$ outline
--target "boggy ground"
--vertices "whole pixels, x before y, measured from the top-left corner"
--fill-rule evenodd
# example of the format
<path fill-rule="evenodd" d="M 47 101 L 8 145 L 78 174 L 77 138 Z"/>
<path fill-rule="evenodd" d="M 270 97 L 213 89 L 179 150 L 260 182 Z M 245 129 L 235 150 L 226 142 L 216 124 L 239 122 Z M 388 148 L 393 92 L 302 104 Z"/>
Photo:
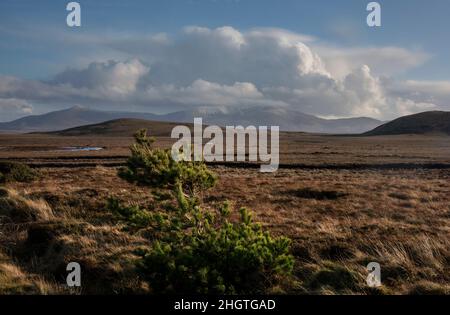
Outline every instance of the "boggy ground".
<path fill-rule="evenodd" d="M 360 169 L 282 169 L 273 174 L 260 174 L 257 169 L 214 167 L 214 171 L 219 175 L 218 185 L 202 197 L 207 207 L 228 199 L 237 207 L 246 206 L 255 213 L 256 219 L 275 234 L 288 236 L 293 240 L 292 252 L 296 259 L 293 280 L 271 289 L 269 293 L 316 294 L 425 294 L 429 293 L 450 294 L 450 218 L 449 169 Z M 151 288 L 141 281 L 135 268 L 135 249 L 149 244 L 144 236 L 127 230 L 105 207 L 105 200 L 112 195 L 127 203 L 157 207 L 157 201 L 148 189 L 133 186 L 118 178 L 116 167 L 41 168 L 41 177 L 31 184 L 13 183 L 7 185 L 7 191 L 2 190 L 0 240 L 0 293 L 72 293 L 79 294 L 152 293 Z M 65 287 L 66 266 L 69 261 L 78 261 L 83 267 L 82 289 L 72 291 Z M 365 267 L 371 261 L 380 262 L 383 286 L 378 289 L 369 289 L 364 281 L 367 275 Z"/>
<path fill-rule="evenodd" d="M 281 132 L 280 137 L 280 164 L 297 164 L 321 166 L 326 165 L 359 164 L 372 165 L 395 164 L 450 164 L 450 137 L 435 135 L 411 135 L 367 137 L 322 135 Z M 9 159 L 19 160 L 36 165 L 55 164 L 62 164 L 66 163 L 72 165 L 77 163 L 104 164 L 113 161 L 124 161 L 125 157 L 129 155 L 129 145 L 133 142 L 133 138 L 129 136 L 65 136 L 28 134 L 14 135 L 0 134 L 0 160 Z M 103 150 L 91 152 L 69 152 L 61 149 L 73 146 L 102 147 Z M 158 137 L 155 146 L 169 148 L 175 140 L 168 137 Z"/>

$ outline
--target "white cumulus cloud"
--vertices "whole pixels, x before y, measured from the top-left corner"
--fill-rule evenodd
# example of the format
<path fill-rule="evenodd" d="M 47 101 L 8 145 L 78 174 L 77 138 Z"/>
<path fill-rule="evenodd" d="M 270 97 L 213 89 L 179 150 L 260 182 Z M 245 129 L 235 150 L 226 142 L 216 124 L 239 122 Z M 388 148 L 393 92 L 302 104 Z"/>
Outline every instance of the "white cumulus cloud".
<path fill-rule="evenodd" d="M 330 117 L 368 116 L 384 119 L 390 119 L 402 114 L 437 108 L 450 109 L 450 82 L 414 81 L 394 80 L 395 75 L 422 64 L 431 56 L 423 52 L 412 51 L 397 47 L 354 47 L 340 48 L 322 43 L 319 39 L 277 28 L 257 28 L 243 31 L 227 26 L 213 29 L 195 26 L 183 28 L 181 33 L 172 37 L 163 33 L 151 36 L 122 36 L 99 39 L 97 44 L 119 52 L 127 58 L 120 60 L 94 61 L 83 67 L 67 69 L 47 81 L 29 80 L 0 75 L 0 99 L 6 104 L 8 100 L 16 100 L 16 104 L 26 105 L 47 103 L 64 105 L 81 104 L 119 108 L 121 106 L 132 105 L 146 111 L 164 110 L 168 111 L 209 105 L 227 107 L 238 106 L 276 106 L 295 109 L 306 113 Z M 88 37 L 88 43 L 96 43 L 95 38 Z M 77 36 L 77 42 L 85 40 Z"/>

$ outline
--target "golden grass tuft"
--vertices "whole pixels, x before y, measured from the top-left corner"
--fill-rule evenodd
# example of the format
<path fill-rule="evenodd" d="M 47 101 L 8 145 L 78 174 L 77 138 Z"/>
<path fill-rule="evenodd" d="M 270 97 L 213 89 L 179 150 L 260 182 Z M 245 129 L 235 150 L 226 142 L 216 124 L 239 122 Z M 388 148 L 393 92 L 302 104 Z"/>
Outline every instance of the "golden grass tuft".
<path fill-rule="evenodd" d="M 11 259 L 0 253 L 0 295 L 11 294 L 17 295 L 18 294 L 38 294 L 42 295 L 53 294 L 57 294 L 61 292 L 61 289 L 56 285 L 47 281 L 40 276 L 31 274 L 25 272 L 18 266 L 12 263 Z"/>
<path fill-rule="evenodd" d="M 13 221 L 18 222 L 26 222 L 47 221 L 51 220 L 55 217 L 53 212 L 50 206 L 45 201 L 41 199 L 35 200 L 29 199 L 19 194 L 16 190 L 8 189 L 4 196 L 0 198 L 0 215 L 10 217 Z"/>

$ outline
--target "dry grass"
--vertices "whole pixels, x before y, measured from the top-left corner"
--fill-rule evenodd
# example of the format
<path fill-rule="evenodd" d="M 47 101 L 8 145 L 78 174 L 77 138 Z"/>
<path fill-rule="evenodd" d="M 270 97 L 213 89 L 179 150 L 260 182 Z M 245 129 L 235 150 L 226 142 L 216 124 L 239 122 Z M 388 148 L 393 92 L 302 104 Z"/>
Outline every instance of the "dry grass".
<path fill-rule="evenodd" d="M 425 164 L 436 163 L 450 163 L 450 137 L 446 136 L 409 135 L 395 136 L 358 137 L 354 136 L 335 136 L 280 132 L 280 161 L 284 164 L 326 165 L 353 164 L 421 163 Z M 129 147 L 133 141 L 133 137 L 116 135 L 112 136 L 66 136 L 26 134 L 22 135 L 10 135 L 0 134 L 0 159 L 14 158 L 37 164 L 42 163 L 56 162 L 60 164 L 73 161 L 67 161 L 67 158 L 77 159 L 77 163 L 92 163 L 123 162 L 125 157 L 129 155 Z M 103 147 L 102 151 L 80 152 L 65 152 L 60 149 L 69 146 L 81 146 Z M 157 137 L 156 146 L 169 148 L 175 140 L 168 137 Z"/>
<path fill-rule="evenodd" d="M 26 190 L 21 194 L 13 189 L 3 189 L 4 193 L 0 200 L 1 219 L 0 232 L 0 242 L 3 246 L 4 251 L 12 254 L 9 258 L 4 255 L 0 255 L 0 294 L 60 294 L 143 293 L 148 292 L 148 288 L 140 281 L 135 270 L 135 250 L 142 246 L 148 245 L 148 241 L 138 236 L 132 235 L 124 231 L 121 226 L 114 223 L 108 224 L 100 224 L 100 218 L 93 215 L 82 220 L 71 214 L 79 214 L 74 206 L 68 206 L 62 203 L 55 204 L 55 211 L 50 207 L 49 203 Z M 65 287 L 66 267 L 71 260 L 78 262 L 82 265 L 83 279 L 83 286 L 81 290 Z M 83 207 L 83 202 L 77 205 Z"/>
<path fill-rule="evenodd" d="M 450 163 L 450 137 L 422 137 L 358 138 L 283 134 L 281 163 L 307 164 L 311 167 L 281 169 L 273 174 L 261 174 L 256 169 L 213 167 L 219 176 L 218 186 L 203 196 L 208 207 L 228 199 L 237 207 L 247 207 L 254 211 L 256 218 L 275 234 L 288 236 L 293 240 L 292 249 L 296 262 L 292 281 L 273 289 L 272 293 L 317 294 L 450 294 L 450 169 L 391 169 L 313 168 L 325 164 Z M 105 207 L 105 200 L 112 195 L 129 204 L 138 204 L 151 209 L 159 205 L 149 191 L 129 184 L 119 179 L 114 167 L 67 167 L 40 169 L 41 176 L 32 184 L 10 183 L 6 192 L 0 189 L 0 252 L 7 253 L 0 260 L 0 293 L 15 293 L 148 293 L 152 291 L 141 282 L 134 265 L 136 259 L 135 250 L 149 244 L 145 238 L 126 230 Z M 126 153 L 131 139 L 94 139 L 81 137 L 68 145 L 106 146 L 106 151 L 84 157 L 71 153 L 62 158 L 50 152 L 35 152 L 26 146 L 41 145 L 27 136 L 19 136 L 0 145 L 7 148 L 0 156 L 23 158 L 37 164 L 44 162 L 71 163 L 124 160 L 119 156 Z M 66 263 L 76 260 L 82 264 L 83 286 L 80 292 L 65 289 Z M 365 282 L 367 262 L 380 262 L 383 286 L 378 289 L 368 288 Z M 46 139 L 47 145 L 66 146 L 68 139 Z M 171 142 L 164 138 L 158 143 L 164 146 Z"/>
<path fill-rule="evenodd" d="M 26 198 L 20 195 L 17 191 L 11 189 L 9 190 L 4 190 L 4 196 L 0 200 L 0 215 L 5 216 L 11 218 L 15 222 L 43 221 L 47 221 L 53 219 L 54 215 L 50 207 L 47 202 L 41 199 L 34 200 Z"/>
<path fill-rule="evenodd" d="M 292 251 L 296 259 L 294 280 L 274 292 L 333 294 L 399 294 L 437 292 L 446 293 L 450 282 L 449 264 L 450 260 L 450 197 L 447 186 L 450 170 L 429 170 L 425 172 L 413 170 L 362 171 L 326 170 L 281 170 L 274 174 L 261 174 L 254 170 L 219 167 L 214 169 L 220 176 L 218 186 L 204 196 L 205 203 L 211 205 L 230 199 L 236 207 L 244 206 L 253 210 L 260 221 L 275 234 L 286 235 L 293 239 Z M 135 248 L 148 244 L 146 240 L 123 229 L 105 208 L 104 203 L 108 196 L 113 195 L 126 202 L 152 207 L 154 201 L 149 191 L 128 184 L 117 178 L 115 168 L 79 168 L 75 173 L 63 168 L 41 170 L 42 177 L 31 186 L 17 183 L 11 187 L 26 194 L 26 198 L 13 191 L 12 195 L 18 204 L 36 205 L 33 209 L 43 214 L 36 215 L 24 233 L 17 233 L 19 239 L 11 249 L 23 265 L 46 278 L 63 282 L 64 266 L 70 261 L 80 261 L 85 269 L 87 279 L 84 284 L 82 293 L 140 293 L 151 292 L 139 280 L 133 266 Z M 365 286 L 366 266 L 371 260 L 381 263 L 383 287 L 375 290 Z"/>
<path fill-rule="evenodd" d="M 434 283 L 435 287 L 446 287 L 450 282 L 450 270 L 448 266 L 450 259 L 450 197 L 447 184 L 450 171 L 430 171 L 424 172 L 413 170 L 369 171 L 333 171 L 327 170 L 305 171 L 282 171 L 272 175 L 263 175 L 245 171 L 236 172 L 224 168 L 219 187 L 210 195 L 211 201 L 234 197 L 237 205 L 254 209 L 259 219 L 275 232 L 294 238 L 294 255 L 298 257 L 297 275 L 307 287 L 307 292 L 318 292 L 316 287 L 307 284 L 325 269 L 323 262 L 331 261 L 356 273 L 359 287 L 352 292 L 369 292 L 363 283 L 366 275 L 365 267 L 368 262 L 375 261 L 381 264 L 385 292 L 401 294 L 411 292 L 416 283 Z M 333 292 L 345 293 L 338 284 Z M 311 273 L 311 265 L 321 267 Z"/>
<path fill-rule="evenodd" d="M 38 275 L 24 272 L 20 267 L 12 263 L 10 258 L 0 253 L 0 294 L 58 294 L 62 292 L 62 289 L 55 284 L 47 281 Z"/>

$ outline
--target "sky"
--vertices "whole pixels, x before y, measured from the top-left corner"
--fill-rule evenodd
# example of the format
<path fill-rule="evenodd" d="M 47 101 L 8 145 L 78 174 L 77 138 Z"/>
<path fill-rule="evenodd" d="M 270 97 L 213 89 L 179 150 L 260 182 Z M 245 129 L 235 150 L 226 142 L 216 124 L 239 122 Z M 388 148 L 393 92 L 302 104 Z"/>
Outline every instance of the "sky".
<path fill-rule="evenodd" d="M 365 116 L 386 120 L 400 116 L 430 110 L 450 110 L 450 43 L 448 39 L 450 0 L 419 1 L 415 0 L 377 1 L 381 4 L 381 26 L 370 28 L 366 22 L 368 0 L 314 1 L 290 0 L 159 0 L 146 1 L 90 0 L 77 1 L 81 7 L 81 27 L 67 27 L 66 0 L 1 0 L 0 5 L 0 121 L 6 121 L 32 114 L 38 114 L 79 105 L 103 110 L 134 111 L 160 113 L 201 108 L 219 109 L 226 111 L 244 107 L 272 106 L 300 111 L 326 118 Z"/>

